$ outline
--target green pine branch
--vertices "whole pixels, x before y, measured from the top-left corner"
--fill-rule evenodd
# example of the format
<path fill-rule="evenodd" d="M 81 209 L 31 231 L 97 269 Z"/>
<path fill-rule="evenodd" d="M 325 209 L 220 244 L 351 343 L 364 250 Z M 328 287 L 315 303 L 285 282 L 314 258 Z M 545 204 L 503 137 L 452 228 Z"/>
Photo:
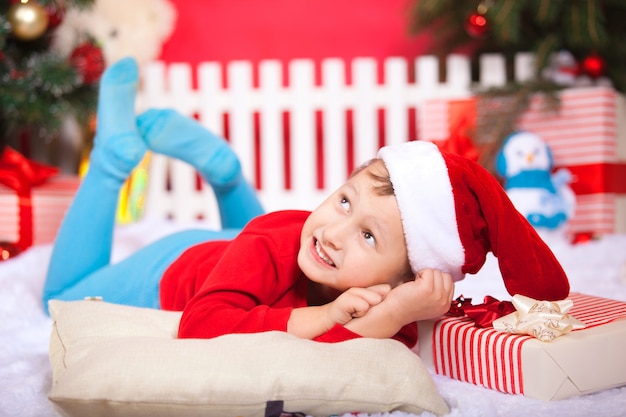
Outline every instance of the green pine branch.
<path fill-rule="evenodd" d="M 537 55 L 535 71 L 537 77 L 550 63 L 550 56 L 561 50 L 567 50 L 579 61 L 594 52 L 600 55 L 607 63 L 606 74 L 618 91 L 626 92 L 626 25 L 626 0 L 498 0 L 477 0 L 460 2 L 451 0 L 415 0 L 411 6 L 409 16 L 409 31 L 415 35 L 429 30 L 435 39 L 431 53 L 446 55 L 462 48 L 470 47 L 475 55 L 487 52 L 498 52 L 511 56 L 517 52 L 533 52 Z M 484 40 L 475 40 L 465 32 L 465 20 L 470 14 L 476 12 L 480 3 L 487 7 L 486 17 L 490 25 L 490 35 Z"/>
<path fill-rule="evenodd" d="M 89 112 L 95 108 L 96 87 L 83 85 L 76 69 L 65 59 L 49 52 L 41 54 L 33 54 L 19 64 L 7 69 L 1 76 L 1 80 L 3 87 L 0 93 L 0 107 L 6 129 L 5 134 L 11 135 L 24 129 L 32 130 L 45 139 L 55 135 L 58 131 L 63 121 L 64 117 L 71 114 L 82 120 L 86 120 Z"/>
<path fill-rule="evenodd" d="M 579 61 L 594 53 L 599 55 L 606 63 L 605 75 L 619 92 L 626 93 L 626 0 L 470 0 L 461 2 L 452 0 L 414 0 L 409 15 L 409 32 L 419 34 L 427 31 L 432 34 L 434 42 L 429 52 L 441 57 L 461 49 L 472 56 L 473 68 L 477 67 L 477 57 L 484 53 L 501 53 L 507 60 L 507 73 L 512 81 L 502 87 L 485 89 L 474 87 L 478 102 L 478 123 L 475 140 L 484 147 L 481 164 L 492 169 L 493 157 L 504 139 L 515 128 L 518 118 L 527 109 L 532 95 L 541 94 L 545 97 L 544 102 L 553 109 L 558 108 L 558 91 L 563 87 L 541 77 L 543 70 L 551 65 L 551 57 L 559 51 L 567 50 Z M 532 52 L 535 56 L 535 78 L 521 83 L 513 82 L 513 56 L 519 52 Z M 476 40 L 466 32 L 465 23 L 468 16 L 478 11 L 479 6 L 488 8 L 485 15 L 490 27 L 488 38 Z"/>
<path fill-rule="evenodd" d="M 22 132 L 27 132 L 32 136 L 44 141 L 48 141 L 56 137 L 65 119 L 69 116 L 74 116 L 81 124 L 85 125 L 96 108 L 97 96 L 97 85 L 88 85 L 84 84 L 76 68 L 67 60 L 49 49 L 53 29 L 49 30 L 38 39 L 31 41 L 21 41 L 13 36 L 7 14 L 11 4 L 4 0 L 0 5 L 0 90 L 0 145 L 9 143 Z M 74 8 L 87 8 L 93 6 L 94 0 L 36 0 L 43 6 L 54 5 L 67 9 Z"/>

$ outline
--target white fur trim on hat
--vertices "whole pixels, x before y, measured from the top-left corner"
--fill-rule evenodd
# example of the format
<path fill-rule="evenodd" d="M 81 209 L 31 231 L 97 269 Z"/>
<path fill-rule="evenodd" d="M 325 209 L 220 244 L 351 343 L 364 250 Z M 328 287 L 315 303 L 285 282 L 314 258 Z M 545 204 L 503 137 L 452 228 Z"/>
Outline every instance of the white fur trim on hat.
<path fill-rule="evenodd" d="M 462 267 L 465 261 L 465 253 L 458 231 L 453 191 L 444 158 L 433 143 L 421 141 L 413 141 L 381 148 L 377 156 L 383 160 L 390 176 L 402 220 L 410 265 L 414 273 L 425 268 L 437 269 L 451 274 L 456 281 L 463 278 Z"/>

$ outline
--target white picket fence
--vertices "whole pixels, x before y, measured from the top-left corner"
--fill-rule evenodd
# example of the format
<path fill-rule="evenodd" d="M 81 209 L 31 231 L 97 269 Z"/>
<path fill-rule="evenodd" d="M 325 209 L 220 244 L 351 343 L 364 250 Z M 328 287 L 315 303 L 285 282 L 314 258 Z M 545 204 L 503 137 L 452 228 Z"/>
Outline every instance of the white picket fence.
<path fill-rule="evenodd" d="M 412 62 L 399 58 L 390 58 L 382 62 L 384 79 L 381 84 L 378 79 L 378 64 L 374 59 L 360 58 L 347 63 L 337 59 L 328 59 L 320 63 L 320 83 L 315 82 L 315 63 L 308 60 L 293 60 L 284 69 L 279 61 L 266 61 L 258 63 L 258 85 L 254 85 L 253 65 L 249 62 L 232 62 L 224 68 L 218 63 L 203 63 L 194 68 L 187 64 L 150 63 L 144 70 L 139 100 L 139 111 L 148 107 L 170 107 L 190 116 L 196 116 L 202 124 L 215 133 L 226 136 L 241 160 L 245 176 L 258 187 L 261 200 L 267 210 L 290 208 L 312 209 L 347 178 L 350 169 L 375 156 L 380 144 L 391 144 L 413 139 L 428 139 L 437 132 L 428 131 L 431 120 L 425 105 L 429 100 L 463 98 L 470 96 L 471 79 L 470 64 L 468 57 L 453 55 L 446 59 L 446 81 L 439 81 L 439 63 L 434 56 L 422 56 Z M 145 215 L 164 216 L 185 220 L 200 218 L 213 220 L 218 218 L 215 201 L 207 184 L 197 190 L 194 170 L 183 163 L 154 154 L 151 165 Z M 504 57 L 497 55 L 485 55 L 480 58 L 479 84 L 483 86 L 499 86 L 506 82 Z M 531 76 L 533 56 L 521 53 L 515 59 L 515 78 L 521 81 Z M 350 70 L 352 83 L 347 84 L 345 73 Z M 223 84 L 222 74 L 227 76 L 227 88 Z M 283 72 L 288 75 L 288 86 L 283 80 Z M 413 67 L 414 77 L 409 76 Z"/>

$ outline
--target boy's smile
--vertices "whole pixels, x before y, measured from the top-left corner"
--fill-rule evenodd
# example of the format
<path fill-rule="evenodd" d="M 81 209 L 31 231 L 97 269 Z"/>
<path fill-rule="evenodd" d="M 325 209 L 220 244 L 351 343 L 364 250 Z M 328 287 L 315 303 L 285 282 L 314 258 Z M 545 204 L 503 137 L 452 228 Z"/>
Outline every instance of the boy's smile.
<path fill-rule="evenodd" d="M 312 243 L 313 243 L 315 251 L 319 258 L 322 263 L 327 265 L 331 267 L 335 267 L 335 265 L 331 258 L 324 252 L 321 246 L 321 244 L 318 240 L 314 239 Z"/>
<path fill-rule="evenodd" d="M 309 217 L 305 223 L 301 234 L 301 245 L 298 257 L 298 264 L 306 276 L 312 281 L 339 291 L 344 291 L 351 287 L 368 287 L 372 285 L 385 283 L 395 286 L 405 278 L 409 269 L 406 248 L 400 215 L 396 200 L 393 195 L 381 195 L 374 188 L 377 181 L 370 174 L 386 175 L 386 171 L 382 162 L 376 161 L 352 177 L 317 208 Z"/>

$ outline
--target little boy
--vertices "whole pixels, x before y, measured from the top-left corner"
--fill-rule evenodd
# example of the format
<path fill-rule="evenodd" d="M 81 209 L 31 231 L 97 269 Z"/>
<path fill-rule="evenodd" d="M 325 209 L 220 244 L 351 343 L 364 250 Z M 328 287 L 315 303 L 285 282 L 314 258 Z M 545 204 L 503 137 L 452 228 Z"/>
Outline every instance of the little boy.
<path fill-rule="evenodd" d="M 133 110 L 138 78 L 136 63 L 127 58 L 110 67 L 103 76 L 100 87 L 98 125 L 90 166 L 57 236 L 44 289 L 44 307 L 50 298 L 72 300 L 101 295 L 105 301 L 183 311 L 178 337 L 210 338 L 229 333 L 244 333 L 280 330 L 318 341 L 335 342 L 358 337 L 395 338 L 412 347 L 416 341 L 416 321 L 445 314 L 454 295 L 454 282 L 482 268 L 487 251 L 496 254 L 508 292 L 549 300 L 565 298 L 570 288 L 561 266 L 525 219 L 515 210 L 497 181 L 481 167 L 463 158 L 441 153 L 432 143 L 412 142 L 380 149 L 379 156 L 361 168 L 313 212 L 283 211 L 264 215 L 253 190 L 242 176 L 237 158 L 224 141 L 191 120 L 169 110 L 149 110 L 135 119 Z M 194 230 L 170 235 L 144 248 L 119 263 L 110 265 L 112 238 L 119 188 L 147 149 L 189 162 L 214 187 L 224 228 L 220 231 Z"/>

